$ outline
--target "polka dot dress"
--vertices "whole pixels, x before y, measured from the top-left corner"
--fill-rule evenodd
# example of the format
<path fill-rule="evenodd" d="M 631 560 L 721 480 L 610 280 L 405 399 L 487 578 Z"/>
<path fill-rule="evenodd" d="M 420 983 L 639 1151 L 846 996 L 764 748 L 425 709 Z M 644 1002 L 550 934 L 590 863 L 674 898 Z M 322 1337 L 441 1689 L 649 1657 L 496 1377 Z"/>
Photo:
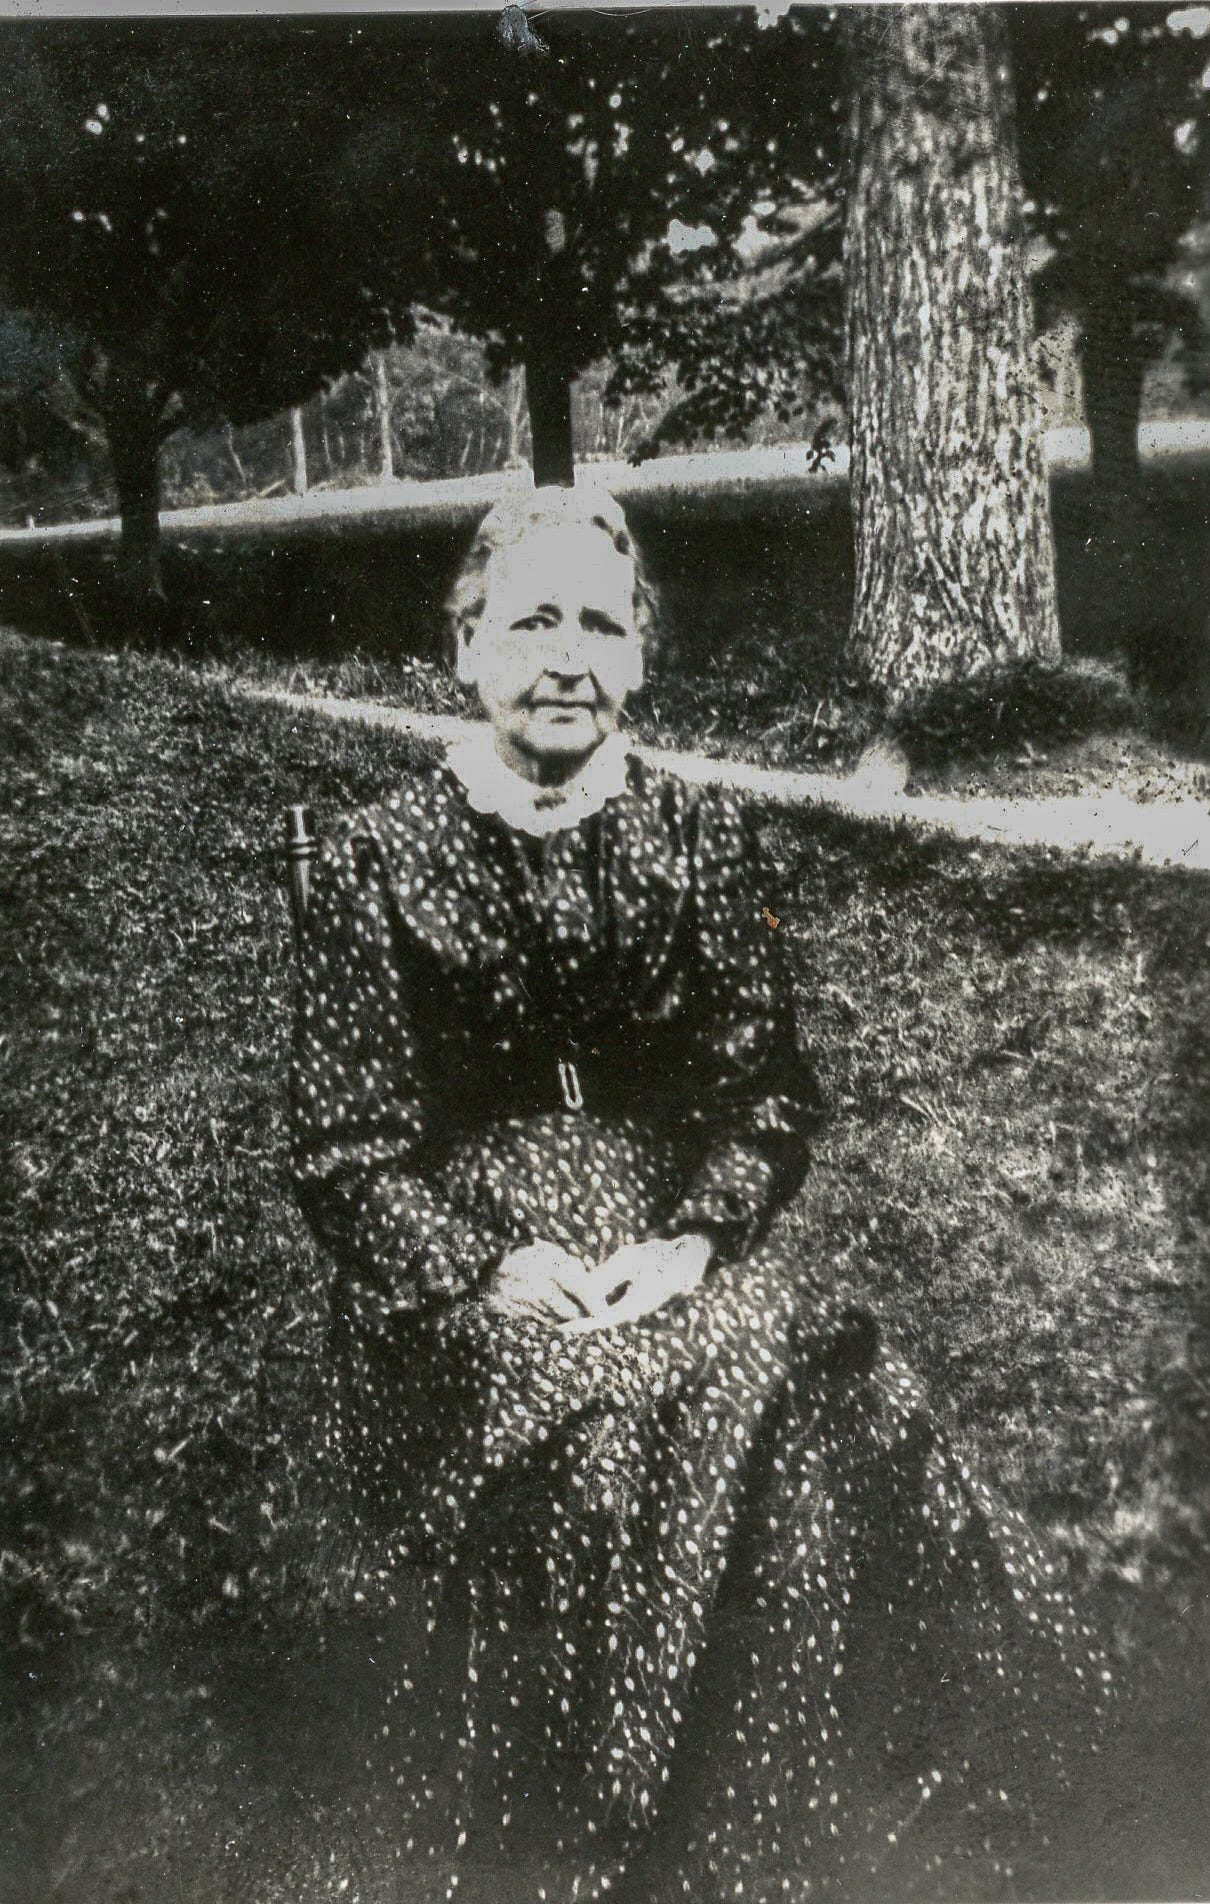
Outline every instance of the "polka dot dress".
<path fill-rule="evenodd" d="M 1062 1808 L 1065 1732 L 1093 1733 L 1109 1689 L 1106 1662 L 1024 1530 L 946 1450 L 912 1381 L 865 1314 L 844 1309 L 770 1227 L 801 1181 L 821 1105 L 799 1042 L 757 849 L 733 801 L 631 764 L 624 790 L 580 823 L 535 839 L 472 807 L 452 771 L 438 766 L 357 819 L 323 850 L 313 889 L 291 1080 L 295 1177 L 303 1207 L 334 1267 L 331 1445 L 394 1612 L 384 1636 L 380 1758 L 405 1896 L 541 1900 L 1012 1894 L 1014 1850 Z M 533 1319 L 502 1319 L 478 1299 L 507 1250 L 544 1237 L 596 1266 L 621 1244 L 689 1229 L 711 1233 L 716 1257 L 703 1285 L 644 1320 L 574 1337 Z"/>

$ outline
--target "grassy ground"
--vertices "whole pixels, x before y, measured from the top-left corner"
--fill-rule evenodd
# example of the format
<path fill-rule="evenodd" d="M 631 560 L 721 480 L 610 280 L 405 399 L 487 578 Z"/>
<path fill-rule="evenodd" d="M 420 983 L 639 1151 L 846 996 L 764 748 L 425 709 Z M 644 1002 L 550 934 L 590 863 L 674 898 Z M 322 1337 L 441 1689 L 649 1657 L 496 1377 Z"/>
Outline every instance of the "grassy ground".
<path fill-rule="evenodd" d="M 284 1175 L 282 1097 L 293 961 L 276 848 L 280 807 L 306 797 L 324 823 L 415 767 L 416 750 L 397 738 L 254 707 L 167 661 L 0 646 L 0 997 L 4 998 L 0 1218 L 4 1319 L 5 1607 L 19 1683 L 9 1811 L 27 1834 L 6 1860 L 17 1899 L 320 1898 L 390 1842 L 340 1830 L 352 1814 L 331 1780 L 360 1764 L 371 1675 L 355 1606 L 304 1618 L 323 1305 L 321 1272 L 291 1206 Z M 1210 1771 L 1199 1711 L 1210 1589 L 1204 1558 L 1210 1527 L 1210 883 L 1197 876 L 983 849 L 830 819 L 765 815 L 782 887 L 768 898 L 797 966 L 801 1014 L 836 1111 L 790 1225 L 908 1348 L 957 1438 L 1056 1541 L 1146 1684 L 1114 1804 L 1129 1804 L 1130 1863 L 1119 1895 L 1205 1895 L 1201 1799 Z M 291 1745 L 307 1722 L 321 1742 L 324 1778 Z M 212 1827 L 227 1850 L 193 1853 Z"/>

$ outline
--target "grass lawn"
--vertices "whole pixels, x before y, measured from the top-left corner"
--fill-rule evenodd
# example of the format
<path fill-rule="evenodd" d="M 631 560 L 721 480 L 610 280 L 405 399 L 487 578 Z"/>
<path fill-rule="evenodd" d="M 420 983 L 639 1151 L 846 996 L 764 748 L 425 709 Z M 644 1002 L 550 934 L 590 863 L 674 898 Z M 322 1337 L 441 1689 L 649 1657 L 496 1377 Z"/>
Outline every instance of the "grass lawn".
<path fill-rule="evenodd" d="M 339 1889 L 341 1809 L 301 1790 L 289 1740 L 318 1710 L 327 1766 L 358 1765 L 365 1642 L 356 1605 L 335 1602 L 321 1620 L 306 1614 L 318 1373 L 323 1352 L 323 1279 L 285 1185 L 283 1095 L 293 963 L 277 848 L 280 807 L 305 797 L 325 823 L 416 767 L 417 749 L 397 737 L 251 705 L 166 660 L 0 645 L 0 1112 L 6 1160 L 0 1190 L 4 1320 L 5 1608 L 17 1681 L 7 1811 L 27 1833 L 6 1859 L 19 1901 L 245 1897 L 304 1904 Z M 765 815 L 782 887 L 767 897 L 794 954 L 802 1018 L 836 1111 L 805 1192 L 786 1222 L 908 1349 L 962 1447 L 1052 1536 L 1144 1686 L 1114 1792 L 1135 1807 L 1121 1895 L 1202 1896 L 1210 1863 L 1201 1817 L 1210 1764 L 1201 1706 L 1210 1595 L 1210 881 L 1191 874 L 980 848 L 832 818 Z M 191 1867 L 188 1849 L 218 1818 L 228 1850 Z M 362 1833 L 347 1855 L 363 1869 L 387 1840 Z M 379 1904 L 392 1893 L 378 1881 L 341 1894 Z"/>

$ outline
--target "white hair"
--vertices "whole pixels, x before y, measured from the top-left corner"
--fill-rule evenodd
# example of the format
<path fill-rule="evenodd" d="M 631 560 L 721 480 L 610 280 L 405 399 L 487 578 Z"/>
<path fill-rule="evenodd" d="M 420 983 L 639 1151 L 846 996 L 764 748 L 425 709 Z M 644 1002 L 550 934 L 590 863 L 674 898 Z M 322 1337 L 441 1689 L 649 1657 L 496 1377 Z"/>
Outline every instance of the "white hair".
<path fill-rule="evenodd" d="M 517 546 L 535 532 L 558 528 L 594 529 L 606 536 L 614 549 L 631 560 L 635 576 L 633 602 L 635 624 L 646 646 L 650 646 L 654 634 L 655 600 L 619 502 L 603 489 L 586 486 L 578 488 L 550 487 L 508 495 L 491 507 L 481 521 L 444 603 L 448 651 L 472 639 L 486 603 L 486 574 L 494 555 Z"/>

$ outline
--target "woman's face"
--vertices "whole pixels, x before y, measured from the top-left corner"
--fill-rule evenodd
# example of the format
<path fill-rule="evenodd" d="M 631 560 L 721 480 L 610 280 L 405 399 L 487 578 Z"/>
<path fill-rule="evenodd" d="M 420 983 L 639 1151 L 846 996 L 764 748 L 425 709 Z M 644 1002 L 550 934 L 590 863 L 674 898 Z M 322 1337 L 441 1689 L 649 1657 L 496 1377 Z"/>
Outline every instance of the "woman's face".
<path fill-rule="evenodd" d="M 485 606 L 474 634 L 459 647 L 459 677 L 475 685 L 505 761 L 523 771 L 573 772 L 617 726 L 624 698 L 642 681 L 642 641 L 634 616 L 635 569 L 629 556 L 619 552 L 603 532 L 583 525 L 541 527 L 492 557 L 485 574 Z"/>

